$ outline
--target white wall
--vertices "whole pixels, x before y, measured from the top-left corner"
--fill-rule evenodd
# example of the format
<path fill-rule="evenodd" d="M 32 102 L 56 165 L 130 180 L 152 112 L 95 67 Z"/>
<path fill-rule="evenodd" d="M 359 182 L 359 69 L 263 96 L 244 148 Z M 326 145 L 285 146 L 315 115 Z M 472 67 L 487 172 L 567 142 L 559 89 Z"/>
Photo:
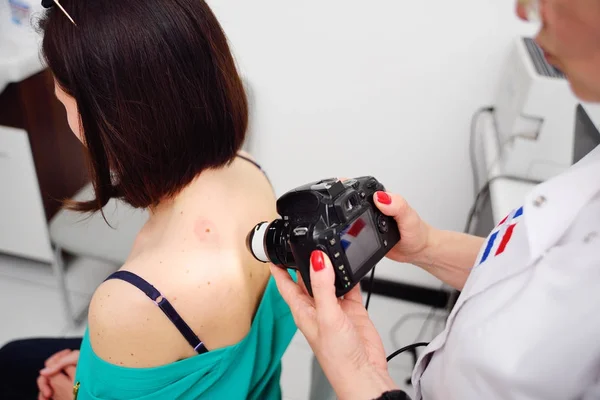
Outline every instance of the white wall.
<path fill-rule="evenodd" d="M 468 134 L 471 115 L 478 107 L 492 102 L 504 59 L 511 42 L 518 34 L 531 33 L 532 28 L 516 20 L 513 0 L 412 1 L 390 0 L 311 0 L 295 1 L 269 0 L 215 0 L 210 3 L 226 31 L 241 69 L 253 86 L 255 99 L 254 136 L 251 150 L 268 172 L 279 194 L 306 182 L 330 176 L 374 175 L 392 191 L 403 194 L 427 221 L 440 228 L 462 230 L 473 197 L 468 151 Z M 439 283 L 414 267 L 395 264 L 385 261 L 378 270 L 378 275 L 439 287 Z"/>

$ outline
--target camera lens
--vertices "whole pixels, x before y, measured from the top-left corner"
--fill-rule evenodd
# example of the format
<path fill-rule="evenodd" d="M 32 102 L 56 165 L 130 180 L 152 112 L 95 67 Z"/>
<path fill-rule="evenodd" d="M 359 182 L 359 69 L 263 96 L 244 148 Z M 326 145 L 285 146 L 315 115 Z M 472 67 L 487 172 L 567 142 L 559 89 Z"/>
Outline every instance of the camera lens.
<path fill-rule="evenodd" d="M 246 238 L 246 245 L 254 257 L 259 261 L 266 262 L 270 262 L 276 265 L 292 268 L 297 264 L 288 242 L 289 236 L 288 232 L 289 224 L 281 219 L 277 219 L 270 223 L 262 222 L 255 226 Z"/>
<path fill-rule="evenodd" d="M 251 230 L 247 236 L 246 243 L 247 247 L 253 256 L 258 260 L 262 262 L 269 262 L 270 260 L 267 254 L 265 247 L 265 240 L 269 225 L 267 222 L 262 222 L 257 224 L 253 230 Z"/>
<path fill-rule="evenodd" d="M 264 222 L 257 224 L 253 230 L 248 235 L 246 241 L 247 247 L 253 256 L 258 260 L 262 262 L 270 262 L 276 265 L 291 267 L 295 266 L 295 261 L 288 244 L 288 236 L 286 233 L 288 224 L 281 219 L 277 219 L 270 223 Z"/>

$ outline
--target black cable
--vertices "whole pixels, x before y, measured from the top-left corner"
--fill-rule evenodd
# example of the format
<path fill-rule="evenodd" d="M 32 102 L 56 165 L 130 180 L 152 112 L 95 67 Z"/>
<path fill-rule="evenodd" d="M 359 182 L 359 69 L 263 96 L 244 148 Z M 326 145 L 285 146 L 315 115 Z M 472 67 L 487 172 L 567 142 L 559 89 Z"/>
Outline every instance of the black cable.
<path fill-rule="evenodd" d="M 475 147 L 475 142 L 476 124 L 480 115 L 486 112 L 490 113 L 494 113 L 494 107 L 481 107 L 474 115 L 471 122 L 471 127 L 469 148 L 473 177 L 474 190 L 477 194 L 469 213 L 464 231 L 464 233 L 470 233 L 473 222 L 480 211 L 485 199 L 489 194 L 490 190 L 490 186 L 496 179 L 504 179 L 539 185 L 540 181 L 509 175 L 501 175 L 490 178 L 481 189 L 478 188 L 479 178 L 477 171 Z M 388 362 L 398 355 L 406 351 L 413 350 L 419 347 L 427 346 L 430 343 L 424 342 L 419 342 L 404 347 L 396 351 L 387 357 Z M 425 331 L 430 321 L 435 314 L 435 307 L 432 307 L 428 315 L 422 325 L 416 339 L 419 340 Z M 452 300 L 450 295 L 446 309 Z M 367 306 L 369 299 L 367 298 Z"/>
<path fill-rule="evenodd" d="M 404 315 L 394 324 L 390 330 L 390 339 L 392 343 L 395 347 L 399 346 L 396 340 L 395 334 L 401 327 L 403 325 L 411 319 L 422 318 L 426 319 L 430 315 L 429 312 L 417 312 L 413 313 L 409 313 Z M 437 319 L 444 318 L 440 315 L 433 315 Z M 417 338 L 415 342 L 419 339 Z"/>
<path fill-rule="evenodd" d="M 531 179 L 525 178 L 509 175 L 499 175 L 493 177 L 489 179 L 479 192 L 476 197 L 474 203 L 471 208 L 469 214 L 466 225 L 464 229 L 464 233 L 470 233 L 473 221 L 477 215 L 480 210 L 480 207 L 483 203 L 483 201 L 489 193 L 490 186 L 494 181 L 499 179 L 503 179 L 533 184 L 537 184 L 541 183 L 540 181 Z"/>
<path fill-rule="evenodd" d="M 471 164 L 473 173 L 474 190 L 477 194 L 469 213 L 464 231 L 464 233 L 470 233 L 473 221 L 479 212 L 484 200 L 489 193 L 491 183 L 498 179 L 504 179 L 539 185 L 540 181 L 509 175 L 501 175 L 490 178 L 481 189 L 478 190 L 479 177 L 477 171 L 475 147 L 475 142 L 476 124 L 480 115 L 487 112 L 494 113 L 494 107 L 481 107 L 474 115 L 471 122 L 471 127 L 469 148 Z M 387 357 L 388 362 L 398 355 L 406 351 L 413 350 L 419 347 L 427 346 L 430 343 L 424 342 L 419 342 L 404 347 L 396 351 Z M 421 327 L 416 339 L 418 341 L 425 331 L 430 321 L 435 316 L 435 307 L 432 307 Z M 374 273 L 374 269 L 371 275 L 368 295 L 366 302 L 366 308 L 368 309 L 373 283 Z M 453 296 L 449 296 L 449 300 L 447 306 L 449 306 Z"/>
<path fill-rule="evenodd" d="M 422 347 L 430 344 L 426 342 L 421 342 L 419 343 L 415 343 L 404 347 L 394 352 L 387 357 L 386 360 L 388 362 L 395 357 L 400 354 L 406 351 L 414 349 L 418 347 Z"/>
<path fill-rule="evenodd" d="M 369 283 L 369 287 L 365 305 L 365 309 L 368 310 L 370 300 L 372 291 L 373 290 L 374 280 L 375 267 L 373 267 L 370 278 Z"/>
<path fill-rule="evenodd" d="M 489 193 L 489 188 L 490 182 L 487 182 L 481 189 L 477 194 L 474 202 L 469 211 L 467 221 L 465 226 L 463 232 L 468 234 L 471 232 L 471 228 L 474 220 L 476 216 L 480 210 L 480 206 L 486 198 L 486 197 Z"/>
<path fill-rule="evenodd" d="M 479 180 L 476 150 L 476 125 L 481 115 L 485 113 L 489 113 L 495 116 L 495 107 L 491 106 L 485 106 L 478 109 L 473 115 L 471 121 L 469 147 L 469 154 L 473 177 L 473 181 L 474 193 L 477 193 L 474 203 L 470 211 L 464 231 L 464 233 L 470 233 L 473 222 L 479 211 L 481 206 L 484 202 L 485 198 L 489 193 L 490 184 L 495 180 L 501 178 L 536 184 L 541 182 L 514 176 L 503 175 L 494 177 L 488 180 L 482 188 L 479 188 Z"/>
<path fill-rule="evenodd" d="M 489 194 L 490 184 L 499 179 L 504 179 L 533 184 L 539 184 L 540 181 L 509 175 L 499 175 L 489 179 L 477 195 L 469 213 L 468 219 L 464 231 L 466 233 L 470 233 L 473 220 L 480 210 L 482 199 Z M 420 342 L 402 348 L 388 356 L 387 361 L 391 360 L 394 357 L 406 351 L 413 350 L 418 347 L 426 346 L 429 344 L 425 342 Z M 428 316 L 426 318 L 416 339 L 418 341 L 424 332 L 426 327 L 435 314 L 435 307 L 432 307 L 429 312 Z M 450 303 L 452 297 L 450 295 L 449 302 Z M 402 318 L 400 321 L 404 322 Z"/>
<path fill-rule="evenodd" d="M 426 346 L 430 343 L 423 342 L 415 343 L 404 347 L 396 351 L 387 357 L 386 360 L 388 362 L 395 357 L 400 354 L 406 351 L 411 350 L 418 347 Z M 374 280 L 375 266 L 371 272 L 369 287 L 366 300 L 365 307 L 368 310 L 370 299 L 373 287 Z M 430 318 L 432 313 L 429 314 L 428 318 Z M 423 333 L 421 331 L 418 336 L 419 336 Z M 434 311 L 434 309 L 431 310 Z"/>
<path fill-rule="evenodd" d="M 475 144 L 476 126 L 480 116 L 485 113 L 492 113 L 495 111 L 495 107 L 491 106 L 484 106 L 477 110 L 472 117 L 471 122 L 469 149 L 470 159 L 473 175 L 474 192 L 477 192 L 479 181 L 476 162 L 476 148 Z M 468 233 L 474 217 L 478 210 L 479 202 L 481 198 L 489 188 L 490 180 L 478 193 L 474 204 L 470 211 L 467 223 L 464 232 Z M 416 340 L 420 338 L 431 319 L 435 314 L 435 307 L 432 307 L 421 328 Z M 366 308 L 368 308 L 373 282 L 373 273 L 372 271 L 370 287 L 366 302 Z"/>
<path fill-rule="evenodd" d="M 471 122 L 470 132 L 469 147 L 469 151 L 471 167 L 472 168 L 474 193 L 477 193 L 479 189 L 479 179 L 476 152 L 476 125 L 478 121 L 480 116 L 485 113 L 493 113 L 495 110 L 495 108 L 491 106 L 486 106 L 478 109 L 473 115 Z"/>
<path fill-rule="evenodd" d="M 436 313 L 436 308 L 432 306 L 424 322 L 423 323 L 419 332 L 415 339 L 415 342 L 419 341 L 425 332 L 432 318 L 433 318 Z"/>
<path fill-rule="evenodd" d="M 478 191 L 479 179 L 476 152 L 476 125 L 481 115 L 485 113 L 494 113 L 495 109 L 493 106 L 486 106 L 478 109 L 472 117 L 470 129 L 469 152 L 471 166 L 473 177 L 474 194 L 478 192 L 474 204 L 469 213 L 467 224 L 464 231 L 468 233 L 472 224 L 472 222 L 479 209 L 480 202 L 483 197 L 488 191 L 490 182 L 487 182 L 483 189 Z M 435 307 L 431 307 L 429 313 L 423 323 L 415 341 L 419 341 L 425 332 L 431 320 L 435 316 L 436 312 Z M 453 296 L 449 296 L 446 309 L 450 308 Z"/>

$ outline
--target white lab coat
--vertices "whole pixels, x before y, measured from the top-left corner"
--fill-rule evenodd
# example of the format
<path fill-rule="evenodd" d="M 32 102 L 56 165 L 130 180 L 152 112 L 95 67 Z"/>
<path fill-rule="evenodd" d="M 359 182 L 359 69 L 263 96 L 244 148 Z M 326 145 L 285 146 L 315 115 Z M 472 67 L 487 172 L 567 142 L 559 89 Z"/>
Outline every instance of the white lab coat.
<path fill-rule="evenodd" d="M 444 331 L 431 342 L 419 359 L 412 378 L 417 400 L 493 400 L 497 399 L 524 400 L 583 400 L 600 399 L 600 146 L 563 174 L 536 187 L 525 200 L 523 207 L 512 211 L 508 217 L 494 229 L 486 241 L 457 303 L 449 317 Z"/>

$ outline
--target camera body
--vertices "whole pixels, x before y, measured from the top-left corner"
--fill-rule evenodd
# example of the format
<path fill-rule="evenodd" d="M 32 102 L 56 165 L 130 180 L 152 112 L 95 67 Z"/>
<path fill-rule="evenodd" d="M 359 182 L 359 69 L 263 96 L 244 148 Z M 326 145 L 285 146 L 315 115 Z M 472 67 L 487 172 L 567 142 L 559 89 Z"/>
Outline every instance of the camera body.
<path fill-rule="evenodd" d="M 257 225 L 248 235 L 248 247 L 256 258 L 264 262 L 271 262 L 279 267 L 296 269 L 300 273 L 310 295 L 312 296 L 312 289 L 310 281 L 310 257 L 313 251 L 320 250 L 327 254 L 332 262 L 335 272 L 336 295 L 340 297 L 350 291 L 388 252 L 400 239 L 400 234 L 395 220 L 381 213 L 374 203 L 373 196 L 375 192 L 385 190 L 384 186 L 373 177 L 366 176 L 347 180 L 343 182 L 336 179 L 328 179 L 306 184 L 290 191 L 279 198 L 277 202 L 277 211 L 282 218 L 269 223 L 264 222 Z"/>

